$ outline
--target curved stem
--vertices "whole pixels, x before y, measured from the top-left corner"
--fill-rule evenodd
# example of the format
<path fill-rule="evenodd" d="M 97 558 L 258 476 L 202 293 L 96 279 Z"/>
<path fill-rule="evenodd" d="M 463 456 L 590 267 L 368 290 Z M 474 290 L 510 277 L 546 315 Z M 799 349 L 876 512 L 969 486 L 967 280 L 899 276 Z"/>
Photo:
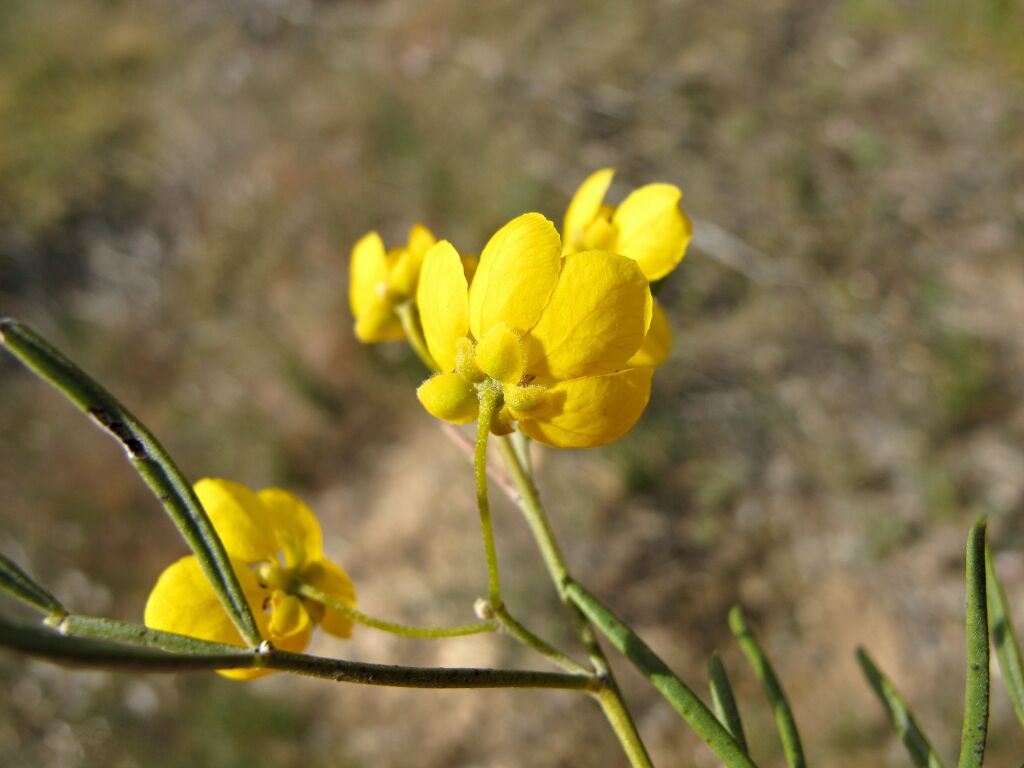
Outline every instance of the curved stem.
<path fill-rule="evenodd" d="M 525 645 L 544 656 L 567 671 L 577 674 L 591 674 L 588 670 L 561 651 L 529 630 L 511 615 L 505 606 L 501 606 L 497 609 L 492 610 L 501 627 Z"/>
<path fill-rule="evenodd" d="M 492 608 L 497 609 L 502 606 L 499 572 L 488 498 L 488 482 L 486 469 L 488 440 L 491 422 L 499 403 L 500 390 L 494 387 L 484 385 L 479 388 L 479 411 L 474 456 L 474 470 L 477 500 L 488 572 L 488 586 L 489 598 Z"/>
<path fill-rule="evenodd" d="M 397 306 L 395 310 L 400 320 L 407 339 L 414 351 L 427 368 L 436 373 L 441 370 L 434 360 L 428 349 L 414 300 L 409 300 Z"/>
<path fill-rule="evenodd" d="M 516 501 L 530 528 L 560 598 L 568 610 L 575 629 L 584 646 L 594 670 L 606 683 L 606 687 L 597 698 L 607 719 L 634 768 L 652 768 L 652 763 L 619 690 L 609 664 L 590 623 L 579 607 L 571 601 L 566 590 L 572 579 L 539 497 L 534 481 L 521 462 L 514 445 L 507 435 L 499 439 L 499 447 L 511 480 L 518 493 Z"/>
<path fill-rule="evenodd" d="M 407 625 L 378 619 L 370 616 L 338 600 L 308 584 L 302 582 L 297 589 L 299 595 L 324 605 L 340 613 L 353 621 L 368 627 L 400 636 L 411 638 L 428 639 L 436 639 L 466 636 L 495 632 L 499 626 L 493 621 L 451 626 L 427 626 Z"/>

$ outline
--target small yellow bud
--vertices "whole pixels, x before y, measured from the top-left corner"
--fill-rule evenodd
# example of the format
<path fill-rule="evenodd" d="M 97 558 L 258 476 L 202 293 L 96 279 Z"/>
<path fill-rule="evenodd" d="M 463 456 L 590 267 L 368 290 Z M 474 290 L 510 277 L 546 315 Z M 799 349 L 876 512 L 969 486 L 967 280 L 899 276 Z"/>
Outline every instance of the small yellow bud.
<path fill-rule="evenodd" d="M 477 365 L 490 377 L 506 384 L 517 385 L 525 373 L 525 361 L 519 338 L 501 322 L 491 328 L 483 337 L 477 345 L 476 356 Z"/>
<path fill-rule="evenodd" d="M 494 412 L 491 419 L 490 430 L 492 434 L 500 436 L 510 434 L 515 430 L 514 421 L 514 417 L 507 407 L 502 407 Z"/>
<path fill-rule="evenodd" d="M 467 337 L 463 337 L 456 342 L 456 358 L 455 371 L 467 381 L 473 383 L 479 383 L 487 377 L 479 368 L 476 361 L 476 347 L 472 340 Z"/>
<path fill-rule="evenodd" d="M 547 395 L 547 388 L 539 385 L 516 386 L 518 385 L 504 387 L 504 395 L 507 406 L 514 412 L 527 412 L 535 409 L 542 404 Z"/>
<path fill-rule="evenodd" d="M 417 390 L 417 397 L 429 413 L 439 419 L 456 424 L 465 424 L 476 420 L 479 410 L 479 403 L 475 387 L 458 373 L 437 374 L 423 383 Z"/>

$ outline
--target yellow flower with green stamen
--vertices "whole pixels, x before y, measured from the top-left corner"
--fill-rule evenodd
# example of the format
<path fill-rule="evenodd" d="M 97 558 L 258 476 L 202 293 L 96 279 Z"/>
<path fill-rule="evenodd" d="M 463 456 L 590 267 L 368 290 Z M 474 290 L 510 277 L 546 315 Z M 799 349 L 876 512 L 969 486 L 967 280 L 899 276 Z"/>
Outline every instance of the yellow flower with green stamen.
<path fill-rule="evenodd" d="M 298 585 L 304 582 L 354 608 L 356 602 L 355 591 L 347 572 L 324 557 L 321 529 L 314 515 L 304 503 L 288 491 L 272 488 L 255 492 L 237 483 L 219 479 L 202 479 L 194 485 L 196 493 L 224 545 L 244 593 L 255 616 L 262 637 L 279 649 L 298 652 L 308 645 L 314 624 L 319 624 L 329 633 L 343 639 L 351 634 L 352 620 L 334 610 L 296 594 Z M 148 599 L 145 611 L 145 624 L 151 628 L 243 647 L 244 642 L 204 575 L 196 557 L 189 554 L 164 570 Z M 221 670 L 223 676 L 246 679 L 270 673 L 265 670 Z"/>
<path fill-rule="evenodd" d="M 591 447 L 608 443 L 628 431 L 641 415 L 649 399 L 652 369 L 627 364 L 642 344 L 652 320 L 652 300 L 648 283 L 635 260 L 600 249 L 562 255 L 562 243 L 552 223 L 538 213 L 527 213 L 503 226 L 484 247 L 471 287 L 466 280 L 457 251 L 447 240 L 432 246 L 425 257 L 417 295 L 426 344 L 443 373 L 428 379 L 418 390 L 419 398 L 430 414 L 454 424 L 468 423 L 478 418 L 481 396 L 499 397 L 502 405 L 490 427 L 496 432 L 510 431 L 514 422 L 529 437 L 555 447 Z"/>
<path fill-rule="evenodd" d="M 567 209 L 564 225 L 564 252 L 569 253 L 596 248 L 606 249 L 635 259 L 650 282 L 661 279 L 674 269 L 684 256 L 692 235 L 692 223 L 680 208 L 681 192 L 677 186 L 661 183 L 649 184 L 632 191 L 617 208 L 605 204 L 604 199 L 614 175 L 613 169 L 603 169 L 594 173 L 581 184 Z M 656 301 L 651 329 L 641 349 L 630 364 L 656 366 L 664 362 L 671 347 L 672 338 L 667 316 Z"/>

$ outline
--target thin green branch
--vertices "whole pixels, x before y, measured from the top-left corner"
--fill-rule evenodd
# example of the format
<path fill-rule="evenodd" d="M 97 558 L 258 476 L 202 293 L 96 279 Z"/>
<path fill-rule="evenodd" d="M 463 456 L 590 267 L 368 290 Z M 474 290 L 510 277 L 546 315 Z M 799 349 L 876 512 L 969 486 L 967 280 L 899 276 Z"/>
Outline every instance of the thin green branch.
<path fill-rule="evenodd" d="M 297 589 L 298 594 L 328 607 L 344 615 L 353 621 L 368 627 L 400 636 L 421 639 L 436 639 L 466 636 L 494 632 L 499 628 L 495 622 L 478 622 L 466 625 L 444 626 L 425 626 L 409 625 L 382 620 L 368 615 L 334 598 L 330 595 L 306 583 L 301 583 Z"/>
<path fill-rule="evenodd" d="M 770 663 L 745 619 L 740 606 L 734 606 L 729 613 L 729 625 L 743 652 L 759 680 L 772 707 L 788 766 L 792 768 L 804 768 L 806 763 L 795 719 L 781 685 Z"/>
<path fill-rule="evenodd" d="M 193 652 L 168 652 L 155 647 L 88 637 L 69 636 L 46 628 L 19 626 L 0 617 L 0 646 L 63 665 L 112 670 L 146 672 L 180 672 L 258 668 L 304 675 L 346 683 L 381 686 L 439 689 L 534 688 L 566 690 L 600 694 L 602 682 L 592 676 L 510 669 L 410 667 L 357 662 L 278 651 L 266 644 L 256 651 L 241 648 L 225 651 L 222 645 L 189 638 Z M 127 624 L 112 630 L 117 636 L 131 632 Z M 99 624 L 92 624 L 91 629 L 98 630 Z"/>
<path fill-rule="evenodd" d="M 511 615 L 507 608 L 503 605 L 496 609 L 490 607 L 501 628 L 524 644 L 547 658 L 567 671 L 577 674 L 591 674 L 591 672 L 558 649 L 529 630 Z"/>
<path fill-rule="evenodd" d="M 565 585 L 568 596 L 583 612 L 586 616 L 664 697 L 728 768 L 751 768 L 755 765 L 730 733 L 700 699 L 640 637 L 592 594 L 575 581 Z"/>
<path fill-rule="evenodd" d="M 972 528 L 969 534 L 966 552 L 966 623 L 967 661 L 964 717 L 961 738 L 961 749 L 958 764 L 959 768 L 978 768 L 982 765 L 986 746 L 989 709 L 990 665 L 987 608 L 985 553 L 986 522 L 982 518 Z"/>
<path fill-rule="evenodd" d="M 1012 622 L 1005 594 L 998 577 L 990 551 L 987 546 L 985 551 L 987 586 L 988 614 L 989 629 L 1004 682 L 1019 721 L 1024 725 L 1024 668 L 1022 664 L 1020 646 Z"/>
<path fill-rule="evenodd" d="M 474 456 L 474 470 L 476 494 L 488 573 L 488 591 L 490 603 L 494 607 L 500 607 L 502 603 L 497 553 L 494 539 L 488 495 L 487 460 L 487 449 L 491 423 L 499 404 L 500 389 L 485 384 L 479 388 L 479 409 Z"/>
<path fill-rule="evenodd" d="M 27 367 L 55 388 L 122 444 L 135 469 L 157 497 L 196 556 L 222 604 L 243 637 L 253 648 L 263 642 L 254 618 L 221 542 L 189 483 L 154 436 L 110 393 L 74 363 L 32 330 L 7 317 L 0 320 L 0 342 Z"/>
<path fill-rule="evenodd" d="M 591 625 L 582 611 L 570 600 L 565 588 L 572 579 L 541 501 L 531 473 L 522 462 L 513 442 L 508 436 L 504 436 L 497 442 L 511 482 L 516 492 L 512 499 L 520 509 L 531 531 L 561 602 L 566 606 L 574 628 L 584 647 L 594 671 L 606 681 L 609 691 L 599 698 L 602 709 L 633 766 L 639 768 L 652 765 L 649 756 L 622 696 L 608 661 Z"/>
<path fill-rule="evenodd" d="M 213 654 L 236 656 L 241 650 L 238 646 L 216 643 L 170 632 L 152 629 L 143 625 L 106 618 L 74 614 L 69 614 L 61 618 L 47 619 L 45 624 L 54 628 L 62 635 L 121 643 L 132 646 L 140 646 L 175 653 L 208 655 Z"/>
<path fill-rule="evenodd" d="M 749 755 L 749 749 L 746 741 L 741 718 L 726 670 L 718 653 L 714 651 L 709 658 L 708 665 L 709 686 L 711 695 L 713 709 L 720 723 L 727 729 L 743 752 Z"/>
<path fill-rule="evenodd" d="M 919 768 L 943 768 L 943 763 L 926 736 L 916 721 L 910 708 L 892 682 L 881 672 L 868 653 L 862 648 L 858 648 L 856 652 L 857 659 L 867 680 L 885 709 L 890 722 L 900 739 L 907 749 L 915 765 Z"/>
<path fill-rule="evenodd" d="M 48 616 L 65 614 L 66 610 L 55 597 L 35 581 L 22 569 L 15 563 L 4 555 L 0 553 L 0 588 L 12 595 L 16 599 Z"/>

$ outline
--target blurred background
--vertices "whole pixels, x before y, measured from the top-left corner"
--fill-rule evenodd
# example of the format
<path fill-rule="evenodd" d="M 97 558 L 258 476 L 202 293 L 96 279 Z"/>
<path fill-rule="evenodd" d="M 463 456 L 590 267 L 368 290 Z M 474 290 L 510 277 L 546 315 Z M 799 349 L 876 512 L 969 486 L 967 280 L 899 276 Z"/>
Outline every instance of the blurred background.
<path fill-rule="evenodd" d="M 401 344 L 365 348 L 354 341 L 346 295 L 349 246 L 373 227 L 396 245 L 417 220 L 472 253 L 510 216 L 536 209 L 559 222 L 575 185 L 600 166 L 619 169 L 613 197 L 650 180 L 678 183 L 697 226 L 694 247 L 661 293 L 677 335 L 672 358 L 656 375 L 652 405 L 630 436 L 605 450 L 548 452 L 539 458 L 540 484 L 572 569 L 702 692 L 708 653 L 723 650 L 761 766 L 783 764 L 768 708 L 726 629 L 727 608 L 742 601 L 790 693 L 811 763 L 839 766 L 908 764 L 854 663 L 853 648 L 865 643 L 909 699 L 940 750 L 952 757 L 959 742 L 963 671 L 963 548 L 971 521 L 984 511 L 1012 606 L 1024 621 L 1024 378 L 1024 9 L 1012 0 L 910 0 L 526 3 L 516 1 L 136 0 L 0 1 L 0 311 L 32 324 L 96 375 L 151 427 L 190 477 L 217 476 L 296 491 L 321 517 L 329 555 L 352 573 L 365 611 L 404 622 L 461 623 L 486 585 L 469 468 L 412 394 L 424 371 Z M 211 675 L 172 678 L 68 671 L 0 652 L 0 764 L 12 766 L 624 766 L 598 708 L 575 695 L 539 692 L 440 693 L 348 687 L 278 676 L 242 685 Z M 117 446 L 7 356 L 0 359 L 0 547 L 75 610 L 138 621 L 156 575 L 186 549 Z M 537 630 L 572 647 L 561 612 L 522 520 L 496 492 L 496 523 L 510 607 Z M 360 631 L 350 642 L 317 639 L 314 652 L 392 663 L 537 665 L 509 639 L 482 637 L 429 644 Z M 619 676 L 658 765 L 714 765 L 710 754 L 645 684 L 623 667 Z M 999 682 L 994 685 L 990 764 L 1020 761 L 1024 740 Z"/>

